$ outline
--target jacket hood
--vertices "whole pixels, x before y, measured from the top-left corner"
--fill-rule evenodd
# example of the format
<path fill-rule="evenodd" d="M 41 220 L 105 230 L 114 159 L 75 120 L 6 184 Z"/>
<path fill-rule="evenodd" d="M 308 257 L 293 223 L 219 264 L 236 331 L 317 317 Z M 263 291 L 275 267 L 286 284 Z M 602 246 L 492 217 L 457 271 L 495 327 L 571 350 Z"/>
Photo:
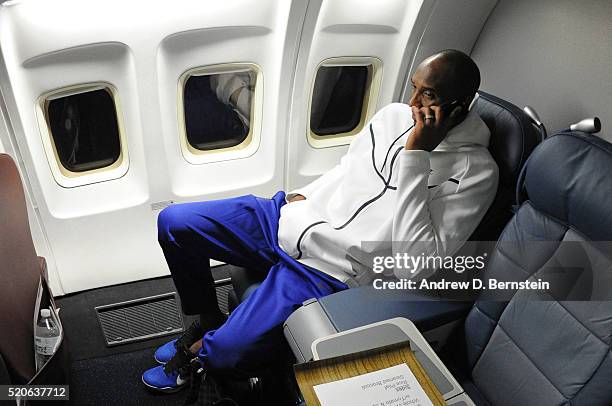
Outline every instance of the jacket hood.
<path fill-rule="evenodd" d="M 463 121 L 454 127 L 448 132 L 447 136 L 439 145 L 435 150 L 445 150 L 477 145 L 487 147 L 489 146 L 490 132 L 487 126 L 477 113 L 472 109 Z"/>

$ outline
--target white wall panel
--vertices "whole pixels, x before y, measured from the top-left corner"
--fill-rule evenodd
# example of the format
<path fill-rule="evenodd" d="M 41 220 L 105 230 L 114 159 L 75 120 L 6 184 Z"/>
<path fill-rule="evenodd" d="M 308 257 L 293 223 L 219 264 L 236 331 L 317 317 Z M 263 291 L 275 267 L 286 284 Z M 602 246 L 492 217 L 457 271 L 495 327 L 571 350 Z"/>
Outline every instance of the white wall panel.
<path fill-rule="evenodd" d="M 378 109 L 394 100 L 402 87 L 408 60 L 414 52 L 433 2 L 417 0 L 413 1 L 397 0 L 370 1 L 364 0 L 315 0 L 310 2 L 300 45 L 291 118 L 291 137 L 288 154 L 289 164 L 287 176 L 287 185 L 289 190 L 309 182 L 335 165 L 346 151 L 352 137 L 342 138 L 342 145 L 323 148 L 314 148 L 307 142 L 310 96 L 318 64 L 327 59 L 341 57 L 369 57 L 378 58 L 382 63 L 382 79 L 375 107 L 370 116 Z"/>
<path fill-rule="evenodd" d="M 176 196 L 185 197 L 222 192 L 230 189 L 241 189 L 252 188 L 259 189 L 259 193 L 270 194 L 274 191 L 266 187 L 275 178 L 274 187 L 279 188 L 282 183 L 282 173 L 274 174 L 279 161 L 274 158 L 283 151 L 278 149 L 280 143 L 273 137 L 272 126 L 268 127 L 268 136 L 261 137 L 262 130 L 260 120 L 253 120 L 255 137 L 244 150 L 208 154 L 206 158 L 212 162 L 201 164 L 191 164 L 184 159 L 178 143 L 179 133 L 177 103 L 177 84 L 176 79 L 189 69 L 204 66 L 213 66 L 229 62 L 236 63 L 247 62 L 257 65 L 263 74 L 258 80 L 263 80 L 263 93 L 265 100 L 258 107 L 263 106 L 263 119 L 269 124 L 274 123 L 278 100 L 279 71 L 274 68 L 280 66 L 282 54 L 277 52 L 278 46 L 283 44 L 274 43 L 280 39 L 273 35 L 269 27 L 231 27 L 177 34 L 161 42 L 158 57 L 160 104 L 163 130 L 165 134 L 164 143 L 168 158 L 168 171 L 173 192 Z M 258 168 L 257 172 L 251 169 Z"/>
<path fill-rule="evenodd" d="M 85 45 L 31 58 L 14 71 L 12 78 L 15 99 L 24 128 L 23 137 L 16 137 L 21 152 L 28 151 L 33 165 L 33 175 L 38 179 L 44 199 L 40 204 L 44 203 L 52 218 L 63 219 L 93 215 L 143 204 L 148 198 L 145 160 L 140 123 L 139 100 L 136 87 L 135 61 L 128 45 L 116 42 L 108 42 L 89 45 Z M 60 187 L 49 169 L 49 162 L 42 144 L 42 135 L 37 121 L 32 119 L 32 111 L 40 96 L 52 90 L 76 84 L 89 83 L 98 81 L 110 82 L 116 88 L 121 107 L 121 118 L 127 134 L 127 148 L 129 152 L 129 169 L 117 175 L 115 181 L 99 182 L 97 173 L 84 187 Z"/>

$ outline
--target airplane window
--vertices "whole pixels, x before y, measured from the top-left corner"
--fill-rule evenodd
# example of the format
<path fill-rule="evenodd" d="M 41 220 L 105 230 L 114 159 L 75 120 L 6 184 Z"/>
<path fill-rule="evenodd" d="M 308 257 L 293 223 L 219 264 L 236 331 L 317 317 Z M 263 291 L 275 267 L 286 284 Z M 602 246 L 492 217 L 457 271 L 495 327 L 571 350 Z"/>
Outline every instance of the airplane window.
<path fill-rule="evenodd" d="M 347 134 L 352 134 L 362 122 L 364 108 L 371 75 L 372 67 L 368 66 L 321 66 L 316 75 L 311 105 L 310 127 L 313 134 L 317 136 L 325 136 Z"/>
<path fill-rule="evenodd" d="M 46 119 L 49 127 L 57 158 L 65 169 L 72 172 L 82 172 L 106 167 L 111 165 L 119 159 L 121 151 L 120 137 L 114 100 L 108 89 L 99 89 L 52 99 L 45 102 Z"/>
<path fill-rule="evenodd" d="M 203 74 L 189 76 L 184 85 L 183 98 L 185 129 L 187 140 L 191 147 L 201 151 L 207 151 L 234 147 L 244 142 L 247 138 L 251 129 L 251 116 L 253 97 L 257 75 L 255 69 L 248 69 L 243 71 L 212 74 Z"/>

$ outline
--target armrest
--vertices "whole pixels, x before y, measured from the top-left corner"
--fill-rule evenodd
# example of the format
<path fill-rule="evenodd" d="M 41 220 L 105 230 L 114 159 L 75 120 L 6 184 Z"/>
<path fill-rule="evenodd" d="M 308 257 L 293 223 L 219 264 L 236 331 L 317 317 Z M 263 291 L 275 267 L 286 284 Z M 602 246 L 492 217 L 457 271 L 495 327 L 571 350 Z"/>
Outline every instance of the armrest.
<path fill-rule="evenodd" d="M 472 307 L 472 302 L 445 301 L 404 291 L 384 291 L 376 290 L 370 286 L 364 286 L 339 292 L 323 298 L 307 300 L 302 307 L 291 314 L 284 324 L 284 334 L 298 361 L 302 362 L 310 360 L 313 356 L 311 345 L 318 339 L 337 333 L 395 318 L 404 318 L 409 320 L 423 333 L 464 318 Z"/>
<path fill-rule="evenodd" d="M 375 290 L 371 285 L 357 288 L 350 289 L 319 299 L 320 304 L 334 326 L 340 332 L 380 321 L 398 317 L 402 317 L 411 320 L 421 332 L 427 331 L 465 317 L 473 305 L 473 302 L 448 301 L 404 291 Z"/>

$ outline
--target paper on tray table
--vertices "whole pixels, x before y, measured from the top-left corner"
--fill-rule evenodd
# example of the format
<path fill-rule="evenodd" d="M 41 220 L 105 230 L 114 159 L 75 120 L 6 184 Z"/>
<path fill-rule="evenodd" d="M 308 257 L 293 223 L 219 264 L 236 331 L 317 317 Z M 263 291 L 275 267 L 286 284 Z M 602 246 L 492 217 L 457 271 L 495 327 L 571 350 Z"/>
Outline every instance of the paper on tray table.
<path fill-rule="evenodd" d="M 322 406 L 350 405 L 355 406 L 433 406 L 431 401 L 418 382 L 415 376 L 406 364 L 401 364 L 392 367 L 346 379 L 314 386 L 314 390 Z"/>

